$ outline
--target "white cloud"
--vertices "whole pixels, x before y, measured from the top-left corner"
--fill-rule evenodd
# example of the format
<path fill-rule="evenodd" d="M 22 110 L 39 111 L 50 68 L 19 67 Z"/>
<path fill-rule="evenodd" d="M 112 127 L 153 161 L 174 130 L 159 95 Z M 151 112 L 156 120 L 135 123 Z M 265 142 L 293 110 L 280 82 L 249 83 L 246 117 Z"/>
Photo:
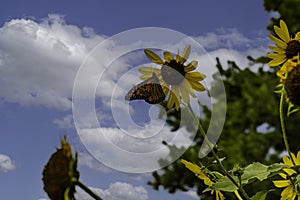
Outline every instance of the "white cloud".
<path fill-rule="evenodd" d="M 91 28 L 80 28 L 74 25 L 67 24 L 61 16 L 53 14 L 39 22 L 34 21 L 30 19 L 13 19 L 4 24 L 0 29 L 0 91 L 1 89 L 0 99 L 5 102 L 14 102 L 24 105 L 30 106 L 34 105 L 67 110 L 71 108 L 71 100 L 73 85 L 77 71 L 80 65 L 93 48 L 107 37 L 102 35 L 95 34 Z M 111 97 L 113 90 L 117 98 L 125 94 L 124 88 L 129 89 L 134 82 L 129 74 L 120 85 L 115 85 L 121 75 L 128 71 L 129 66 L 134 66 L 132 62 L 146 57 L 142 54 L 129 54 L 124 58 L 113 59 L 118 53 L 130 48 L 140 46 L 141 40 L 131 44 L 118 45 L 111 41 L 107 43 L 105 48 L 98 49 L 89 61 L 91 66 L 87 71 L 80 72 L 87 75 L 78 87 L 82 96 L 98 81 L 100 74 L 96 73 L 104 70 L 107 64 L 111 64 L 106 70 L 104 76 L 102 76 L 97 88 L 96 93 L 104 97 Z M 207 49 L 211 51 L 209 53 L 213 59 L 217 56 L 226 59 L 237 60 L 238 64 L 246 65 L 247 61 L 245 57 L 250 54 L 260 55 L 266 52 L 265 48 L 260 47 L 262 38 L 251 40 L 241 33 L 236 29 L 220 29 L 213 33 L 209 33 L 195 37 L 194 38 Z M 216 70 L 211 61 L 209 61 L 208 66 L 204 66 L 203 55 L 195 56 L 199 62 L 200 70 Z M 173 49 L 176 53 L 177 44 L 171 44 L 167 41 L 165 45 L 160 43 L 160 46 L 164 46 L 168 49 Z M 107 106 L 109 102 L 105 100 L 103 106 Z M 153 42 L 148 42 L 156 46 Z M 57 120 L 57 124 L 62 125 Z M 122 107 L 122 103 L 118 106 Z M 238 48 L 239 50 L 232 50 Z"/>
<path fill-rule="evenodd" d="M 148 200 L 148 192 L 141 186 L 134 186 L 128 183 L 119 182 L 115 182 L 115 183 L 110 184 L 109 188 L 104 190 L 99 188 L 94 188 L 90 187 L 91 190 L 97 194 L 104 200 Z M 77 191 L 76 195 L 76 199 L 86 200 L 90 200 L 94 199 L 92 198 L 82 190 L 78 188 Z"/>
<path fill-rule="evenodd" d="M 74 128 L 74 124 L 73 117 L 72 115 L 67 115 L 65 116 L 61 119 L 57 119 L 53 120 L 53 123 L 57 125 L 59 128 L 66 129 L 70 129 Z"/>
<path fill-rule="evenodd" d="M 16 167 L 14 163 L 13 162 L 10 157 L 4 154 L 0 154 L 0 173 L 2 172 L 6 173 L 4 172 L 8 172 L 15 169 Z"/>
<path fill-rule="evenodd" d="M 70 101 L 75 74 L 81 63 L 91 49 L 104 38 L 95 34 L 89 29 L 80 29 L 76 26 L 71 25 L 67 25 L 61 17 L 57 15 L 49 15 L 49 17 L 38 23 L 29 19 L 14 19 L 6 23 L 0 29 L 0 87 L 2 100 L 9 102 L 16 102 L 22 105 L 39 105 L 53 108 L 66 109 L 70 109 L 71 105 Z"/>
<path fill-rule="evenodd" d="M 199 197 L 196 191 L 190 190 L 186 192 L 183 192 L 181 193 L 187 196 L 187 199 L 185 200 L 199 200 Z"/>

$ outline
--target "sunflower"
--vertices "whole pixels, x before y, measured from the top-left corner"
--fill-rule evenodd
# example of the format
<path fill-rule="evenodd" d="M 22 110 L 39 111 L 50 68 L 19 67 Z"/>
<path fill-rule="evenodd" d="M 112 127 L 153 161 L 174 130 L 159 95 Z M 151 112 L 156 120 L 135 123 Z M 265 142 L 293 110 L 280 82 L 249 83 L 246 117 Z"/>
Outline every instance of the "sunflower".
<path fill-rule="evenodd" d="M 68 199 L 72 200 L 76 198 L 74 197 L 75 193 L 75 186 L 72 181 L 79 179 L 79 173 L 77 170 L 77 154 L 73 158 L 70 144 L 66 141 L 66 137 L 61 142 L 61 148 L 54 152 L 47 163 L 44 168 L 43 173 L 43 178 L 42 178 L 44 185 L 44 191 L 48 194 L 49 198 L 54 200 L 59 199 Z"/>
<path fill-rule="evenodd" d="M 297 199 L 300 200 L 299 192 L 299 187 L 297 179 L 297 172 L 294 170 L 289 168 L 285 168 L 283 169 L 284 173 L 283 173 L 278 174 L 285 180 L 281 180 L 273 181 L 274 185 L 279 188 L 286 188 L 282 191 L 281 195 L 281 199 L 279 200 L 294 200 L 298 195 Z M 287 166 L 300 166 L 300 150 L 297 154 L 297 158 L 292 152 L 292 158 L 294 162 L 295 163 L 293 163 L 291 159 L 286 156 L 283 157 L 283 160 L 284 164 L 289 165 Z"/>
<path fill-rule="evenodd" d="M 203 169 L 202 169 L 197 165 L 182 159 L 181 161 L 185 166 L 187 168 L 195 174 L 199 179 L 203 180 L 205 185 L 209 186 L 209 187 L 213 185 L 214 183 L 207 175 L 204 171 Z M 223 194 L 222 194 L 220 190 L 211 190 L 211 194 L 215 193 L 216 197 L 216 200 L 224 200 L 225 198 Z"/>
<path fill-rule="evenodd" d="M 295 56 L 299 55 L 300 51 L 300 31 L 296 34 L 295 38 L 291 38 L 286 23 L 282 20 L 280 20 L 280 27 L 276 26 L 274 26 L 274 30 L 278 37 L 275 36 L 271 34 L 269 34 L 270 39 L 276 44 L 276 48 L 275 46 L 269 46 L 269 48 L 275 52 L 267 55 L 267 56 L 272 59 L 268 64 L 270 65 L 268 66 L 278 66 L 285 62 L 289 59 L 293 58 Z"/>
<path fill-rule="evenodd" d="M 164 61 L 156 54 L 152 51 L 148 49 L 144 50 L 146 55 L 152 62 L 161 66 L 161 68 L 159 69 L 151 67 L 142 67 L 138 69 L 142 74 L 141 79 L 144 80 L 152 77 L 152 73 L 155 73 L 159 79 L 166 97 L 169 95 L 167 106 L 169 108 L 175 107 L 178 111 L 179 108 L 181 96 L 184 103 L 190 104 L 190 96 L 196 97 L 195 90 L 200 92 L 205 90 L 204 86 L 200 83 L 205 77 L 205 75 L 199 72 L 191 72 L 197 68 L 198 62 L 196 61 L 192 61 L 188 64 L 184 65 L 188 58 L 191 50 L 191 46 L 187 45 L 181 55 L 179 53 L 179 49 L 175 59 L 170 52 L 164 50 Z"/>

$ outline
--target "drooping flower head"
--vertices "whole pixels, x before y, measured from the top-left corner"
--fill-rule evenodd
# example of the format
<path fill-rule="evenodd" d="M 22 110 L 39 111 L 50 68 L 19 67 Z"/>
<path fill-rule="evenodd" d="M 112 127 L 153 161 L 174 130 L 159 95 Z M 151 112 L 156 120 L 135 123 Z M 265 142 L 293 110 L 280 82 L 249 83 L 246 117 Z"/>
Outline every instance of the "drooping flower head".
<path fill-rule="evenodd" d="M 270 49 L 274 51 L 275 52 L 267 55 L 267 56 L 272 59 L 268 64 L 271 66 L 278 66 L 282 64 L 295 56 L 299 55 L 300 51 L 300 31 L 296 34 L 295 38 L 291 38 L 289 31 L 286 24 L 283 20 L 280 20 L 280 27 L 276 26 L 274 26 L 274 30 L 277 35 L 277 37 L 271 34 L 269 36 L 272 41 L 277 45 L 275 46 L 269 46 Z"/>
<path fill-rule="evenodd" d="M 71 147 L 69 143 L 67 142 L 65 137 L 65 139 L 61 141 L 61 148 L 54 153 L 53 153 L 48 162 L 45 166 L 43 171 L 43 175 L 44 189 L 47 194 L 51 200 L 69 199 L 71 200 L 75 199 L 74 194 L 75 196 L 75 186 L 72 181 L 72 179 L 79 179 L 79 173 L 77 170 L 77 154 L 73 158 Z"/>
<path fill-rule="evenodd" d="M 163 53 L 165 61 L 164 61 L 156 54 L 152 51 L 148 49 L 144 51 L 147 56 L 152 62 L 161 66 L 161 69 L 150 67 L 143 67 L 138 70 L 143 74 L 140 78 L 144 80 L 151 77 L 154 72 L 159 79 L 166 97 L 169 95 L 167 106 L 168 108 L 172 108 L 175 104 L 175 108 L 178 110 L 182 98 L 183 102 L 188 104 L 190 101 L 190 96 L 196 97 L 194 90 L 199 91 L 204 91 L 205 89 L 203 85 L 198 81 L 202 81 L 205 77 L 205 75 L 199 72 L 192 72 L 197 68 L 198 62 L 196 61 L 192 61 L 188 64 L 184 65 L 188 58 L 191 50 L 191 46 L 189 45 L 185 47 L 185 48 L 182 54 L 180 56 L 179 49 L 175 59 L 170 52 L 166 51 Z"/>

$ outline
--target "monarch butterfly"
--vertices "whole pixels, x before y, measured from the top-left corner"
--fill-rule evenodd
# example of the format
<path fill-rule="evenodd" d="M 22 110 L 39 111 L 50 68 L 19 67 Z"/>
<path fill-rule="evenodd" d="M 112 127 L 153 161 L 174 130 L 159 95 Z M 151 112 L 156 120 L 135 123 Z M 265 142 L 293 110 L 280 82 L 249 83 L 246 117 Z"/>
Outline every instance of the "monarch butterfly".
<path fill-rule="evenodd" d="M 134 100 L 144 99 L 147 103 L 152 104 L 156 104 L 161 102 L 165 99 L 165 95 L 162 87 L 159 83 L 159 80 L 155 73 L 152 73 L 152 77 L 149 78 L 130 89 L 128 93 L 126 94 L 125 99 L 129 101 Z"/>

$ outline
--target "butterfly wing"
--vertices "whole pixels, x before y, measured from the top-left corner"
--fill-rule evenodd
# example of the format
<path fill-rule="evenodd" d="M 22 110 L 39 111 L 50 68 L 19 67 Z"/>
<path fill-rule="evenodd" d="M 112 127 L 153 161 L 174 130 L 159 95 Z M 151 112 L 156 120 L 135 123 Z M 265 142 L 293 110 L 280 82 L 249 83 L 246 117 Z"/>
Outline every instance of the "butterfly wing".
<path fill-rule="evenodd" d="M 126 100 L 130 101 L 131 100 L 135 100 L 144 99 L 147 103 L 151 104 L 155 104 L 159 103 L 165 99 L 165 95 L 163 91 L 162 87 L 159 83 L 159 80 L 155 74 L 154 72 L 152 75 L 153 76 L 139 84 L 135 86 L 126 94 L 125 99 Z"/>

